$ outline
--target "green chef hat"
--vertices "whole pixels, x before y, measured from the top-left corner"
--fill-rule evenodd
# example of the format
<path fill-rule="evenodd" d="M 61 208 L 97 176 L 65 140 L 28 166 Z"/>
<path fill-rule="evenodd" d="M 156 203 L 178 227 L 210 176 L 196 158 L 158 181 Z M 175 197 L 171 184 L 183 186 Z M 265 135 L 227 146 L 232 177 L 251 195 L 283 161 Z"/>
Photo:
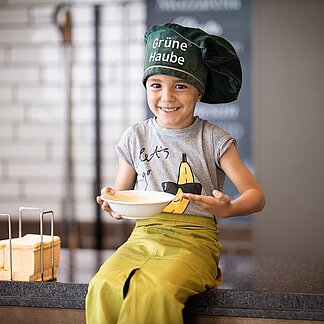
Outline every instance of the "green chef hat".
<path fill-rule="evenodd" d="M 144 41 L 146 45 L 146 52 L 144 64 L 144 73 L 142 81 L 145 87 L 148 77 L 154 74 L 164 74 L 174 76 L 187 81 L 195 86 L 203 95 L 201 101 L 207 103 L 226 103 L 236 100 L 241 87 L 242 79 L 242 73 L 239 59 L 232 45 L 227 41 L 219 36 L 211 35 L 198 28 L 191 28 L 171 23 L 167 23 L 162 25 L 156 25 L 150 28 L 144 35 Z"/>

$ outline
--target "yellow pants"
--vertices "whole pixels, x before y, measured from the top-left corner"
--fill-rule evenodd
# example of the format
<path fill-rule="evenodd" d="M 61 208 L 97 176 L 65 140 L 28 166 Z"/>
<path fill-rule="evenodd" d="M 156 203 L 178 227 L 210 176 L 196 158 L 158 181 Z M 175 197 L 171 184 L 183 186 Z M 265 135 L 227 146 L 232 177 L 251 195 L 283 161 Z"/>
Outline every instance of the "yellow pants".
<path fill-rule="evenodd" d="M 130 237 L 102 266 L 90 282 L 86 299 L 86 318 L 88 324 L 110 324 L 114 323 L 123 324 L 177 324 L 183 323 L 182 311 L 185 303 L 189 297 L 219 285 L 221 281 L 221 275 L 218 265 L 221 247 L 218 241 L 218 230 L 217 226 L 212 218 L 164 213 L 151 219 L 137 220 L 136 225 Z"/>

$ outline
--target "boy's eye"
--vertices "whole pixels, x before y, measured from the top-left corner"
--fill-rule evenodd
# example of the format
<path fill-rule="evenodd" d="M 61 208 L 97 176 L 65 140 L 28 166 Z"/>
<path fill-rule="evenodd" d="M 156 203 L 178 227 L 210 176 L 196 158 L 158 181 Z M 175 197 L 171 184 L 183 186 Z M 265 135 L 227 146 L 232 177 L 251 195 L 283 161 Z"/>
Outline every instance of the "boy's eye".
<path fill-rule="evenodd" d="M 153 83 L 149 86 L 152 88 L 157 89 L 161 87 L 161 85 L 157 83 Z"/>
<path fill-rule="evenodd" d="M 176 87 L 178 89 L 185 89 L 188 87 L 184 84 L 177 84 Z"/>

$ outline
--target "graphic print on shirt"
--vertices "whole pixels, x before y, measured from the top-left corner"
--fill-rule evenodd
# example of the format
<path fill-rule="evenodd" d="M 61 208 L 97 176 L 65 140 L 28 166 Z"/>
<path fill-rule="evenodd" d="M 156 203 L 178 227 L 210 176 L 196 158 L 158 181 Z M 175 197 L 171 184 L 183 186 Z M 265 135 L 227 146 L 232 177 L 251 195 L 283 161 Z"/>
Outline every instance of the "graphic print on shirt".
<path fill-rule="evenodd" d="M 181 193 L 186 193 L 201 194 L 202 189 L 202 185 L 199 183 L 194 183 L 194 178 L 192 170 L 188 162 L 187 163 L 187 158 L 186 153 L 182 153 L 182 160 L 179 166 L 177 183 L 171 182 L 162 182 L 163 191 L 175 195 L 174 200 L 169 203 L 163 210 L 162 212 L 183 214 L 187 208 L 190 202 L 189 200 L 180 197 Z"/>
<path fill-rule="evenodd" d="M 145 184 L 145 186 L 144 190 L 148 190 L 148 183 L 147 176 L 149 176 L 151 172 L 151 169 L 147 170 L 146 172 L 142 172 L 142 176 L 144 180 Z"/>
<path fill-rule="evenodd" d="M 169 156 L 169 149 L 168 147 L 164 147 L 160 145 L 156 145 L 154 149 L 151 153 L 147 151 L 145 147 L 141 147 L 139 154 L 139 160 L 143 163 L 149 162 L 154 159 L 167 159 Z M 152 171 L 151 169 L 146 170 L 146 168 L 141 174 L 142 177 L 145 184 L 145 186 L 144 190 L 149 190 L 149 177 Z"/>

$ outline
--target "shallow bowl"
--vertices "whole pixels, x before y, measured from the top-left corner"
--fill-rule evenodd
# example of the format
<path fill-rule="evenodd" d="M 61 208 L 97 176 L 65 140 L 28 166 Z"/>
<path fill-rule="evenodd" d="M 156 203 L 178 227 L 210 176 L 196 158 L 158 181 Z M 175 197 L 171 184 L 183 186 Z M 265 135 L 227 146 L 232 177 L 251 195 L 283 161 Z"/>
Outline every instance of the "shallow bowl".
<path fill-rule="evenodd" d="M 125 218 L 132 219 L 149 218 L 157 215 L 161 213 L 162 211 L 175 197 L 174 195 L 168 193 L 155 191 L 127 190 L 121 191 L 116 191 L 114 195 L 106 194 L 101 195 L 101 199 L 107 202 L 112 210 L 116 213 L 121 215 Z"/>

